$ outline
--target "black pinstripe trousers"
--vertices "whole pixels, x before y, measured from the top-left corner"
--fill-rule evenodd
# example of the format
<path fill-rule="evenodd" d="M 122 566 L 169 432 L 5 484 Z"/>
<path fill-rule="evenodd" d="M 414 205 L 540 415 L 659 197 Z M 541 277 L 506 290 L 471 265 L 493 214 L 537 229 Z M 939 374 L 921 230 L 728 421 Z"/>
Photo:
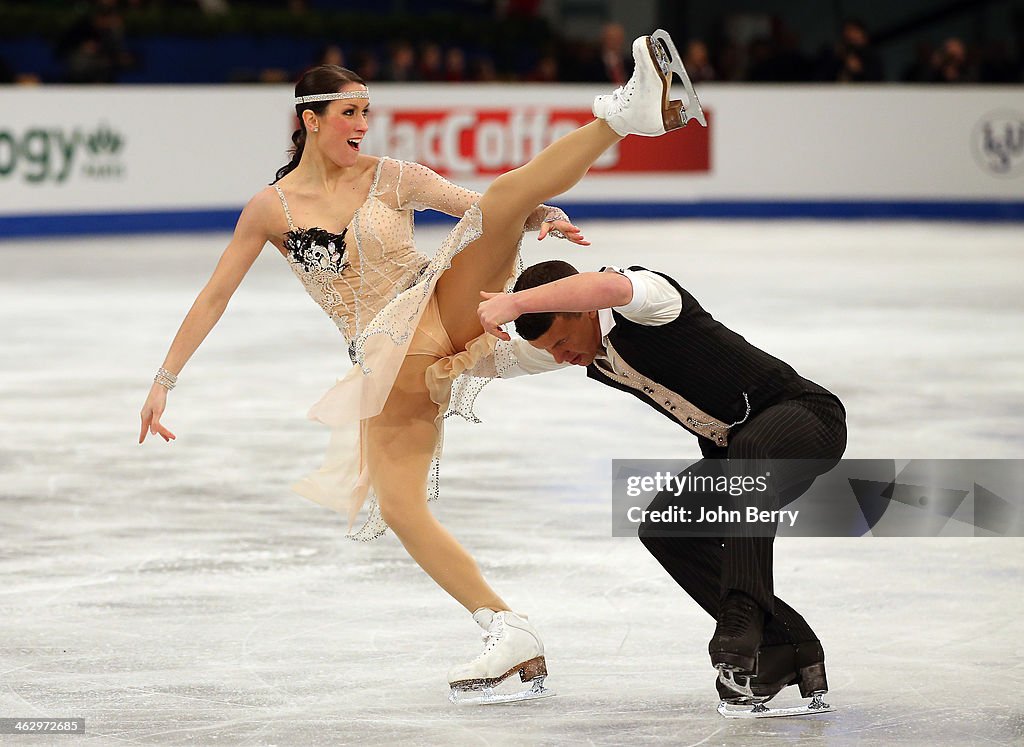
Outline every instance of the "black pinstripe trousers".
<path fill-rule="evenodd" d="M 704 459 L 687 470 L 691 475 L 712 472 L 721 473 L 725 459 L 755 460 L 772 473 L 773 491 L 762 508 L 779 508 L 796 499 L 808 489 L 816 477 L 829 469 L 842 455 L 846 446 L 845 412 L 836 399 L 814 393 L 767 407 L 733 435 L 727 448 L 704 448 Z M 767 613 L 762 645 L 816 641 L 817 637 L 803 617 L 773 593 L 773 537 L 658 537 L 657 525 L 643 523 L 638 531 L 641 541 L 672 577 L 704 610 L 717 620 L 720 603 L 730 589 L 737 589 L 751 596 Z M 686 503 L 687 496 L 664 492 L 655 498 L 648 509 L 659 510 Z"/>

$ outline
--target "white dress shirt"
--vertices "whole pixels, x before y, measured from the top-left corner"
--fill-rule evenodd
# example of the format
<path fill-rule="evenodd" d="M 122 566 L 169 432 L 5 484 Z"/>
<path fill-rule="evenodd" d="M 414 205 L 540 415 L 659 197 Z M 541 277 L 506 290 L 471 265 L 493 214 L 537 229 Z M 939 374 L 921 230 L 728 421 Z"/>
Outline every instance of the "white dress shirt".
<path fill-rule="evenodd" d="M 630 280 L 632 287 L 632 299 L 626 304 L 613 309 L 630 321 L 647 326 L 659 326 L 675 320 L 682 310 L 682 299 L 675 287 L 663 277 L 649 270 L 635 271 L 606 266 L 602 271 L 618 272 Z M 512 378 L 523 375 L 540 373 L 566 367 L 570 363 L 557 363 L 547 351 L 535 348 L 522 338 L 513 337 L 512 344 L 518 363 L 502 372 L 501 378 Z M 597 310 L 602 337 L 602 346 L 607 345 L 607 336 L 616 324 L 611 308 Z"/>

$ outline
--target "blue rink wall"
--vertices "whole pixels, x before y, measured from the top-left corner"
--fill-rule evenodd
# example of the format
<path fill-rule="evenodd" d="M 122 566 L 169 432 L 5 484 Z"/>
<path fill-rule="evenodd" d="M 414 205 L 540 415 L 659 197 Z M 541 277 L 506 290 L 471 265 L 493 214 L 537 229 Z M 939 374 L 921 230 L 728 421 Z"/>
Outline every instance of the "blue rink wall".
<path fill-rule="evenodd" d="M 889 219 L 1024 222 L 1024 87 L 828 86 L 708 86 L 699 91 L 710 123 L 707 132 L 687 129 L 660 139 L 637 138 L 610 150 L 579 185 L 555 201 L 577 220 L 641 218 L 784 219 Z M 7 89 L 0 119 L 0 238 L 231 230 L 244 203 L 268 182 L 287 158 L 286 148 L 295 125 L 290 86 L 161 86 L 76 88 L 56 86 L 31 89 Z M 602 88 L 588 85 L 510 86 L 380 84 L 370 87 L 374 111 L 363 151 L 426 164 L 458 183 L 481 192 L 496 174 L 519 165 L 551 141 L 588 118 L 591 98 Z M 448 220 L 428 211 L 417 216 L 420 221 Z"/>
<path fill-rule="evenodd" d="M 556 200 L 556 204 L 564 208 L 573 220 L 700 218 L 709 219 L 789 219 L 854 220 L 932 220 L 1002 222 L 1024 222 L 1024 202 L 962 202 L 864 201 L 858 202 L 814 201 L 788 202 L 773 201 L 668 203 L 562 203 Z M 20 238 L 151 233 L 189 233 L 211 231 L 232 231 L 240 212 L 240 208 L 182 211 L 152 211 L 50 215 L 0 216 L 0 238 Z M 452 217 L 433 211 L 417 213 L 417 223 L 455 223 Z"/>

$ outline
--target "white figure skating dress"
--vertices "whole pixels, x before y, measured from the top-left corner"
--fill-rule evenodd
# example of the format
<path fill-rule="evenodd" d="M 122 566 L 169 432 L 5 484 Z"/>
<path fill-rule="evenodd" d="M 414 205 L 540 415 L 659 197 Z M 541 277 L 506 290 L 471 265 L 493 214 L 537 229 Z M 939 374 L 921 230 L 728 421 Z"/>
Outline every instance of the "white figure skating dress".
<path fill-rule="evenodd" d="M 420 350 L 425 342 L 448 340 L 439 323 L 433 292 L 439 276 L 451 266 L 451 259 L 482 234 L 482 215 L 477 205 L 480 195 L 451 183 L 420 164 L 380 158 L 367 200 L 357 209 L 349 225 L 339 235 L 314 227 L 295 227 L 284 192 L 275 185 L 290 227 L 285 239 L 287 261 L 310 295 L 337 325 L 347 341 L 353 368 L 310 409 L 309 417 L 330 427 L 331 437 L 323 466 L 291 487 L 301 495 L 349 517 L 349 538 L 371 541 L 387 531 L 371 487 L 367 466 L 365 422 L 380 413 L 412 342 Z M 437 361 L 428 371 L 426 381 L 432 400 L 439 405 L 438 436 L 428 480 L 428 498 L 436 498 L 442 440 L 442 419 L 455 413 L 477 423 L 472 404 L 483 385 L 516 365 L 513 346 L 485 333 L 468 344 L 466 351 L 444 350 L 440 341 L 436 348 Z M 419 253 L 414 246 L 414 211 L 430 208 L 461 218 L 431 258 Z M 538 230 L 544 220 L 567 219 L 562 211 L 541 205 L 528 221 L 523 231 Z M 356 521 L 365 506 L 367 518 L 356 530 Z"/>

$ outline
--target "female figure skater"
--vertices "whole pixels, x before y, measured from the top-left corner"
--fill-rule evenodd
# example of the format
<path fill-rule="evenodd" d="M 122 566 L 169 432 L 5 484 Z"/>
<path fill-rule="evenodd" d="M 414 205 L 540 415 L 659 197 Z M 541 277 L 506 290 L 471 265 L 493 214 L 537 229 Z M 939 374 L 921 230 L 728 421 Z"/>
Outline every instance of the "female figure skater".
<path fill-rule="evenodd" d="M 546 671 L 541 638 L 525 618 L 514 613 L 483 578 L 476 563 L 427 508 L 427 495 L 435 490 L 443 415 L 451 410 L 471 417 L 472 401 L 482 379 L 493 378 L 515 362 L 511 350 L 495 350 L 496 338 L 483 333 L 476 311 L 480 291 L 498 291 L 512 279 L 524 230 L 558 231 L 575 244 L 588 244 L 564 214 L 541 204 L 573 186 L 604 151 L 627 134 L 659 135 L 702 115 L 668 35 L 658 31 L 633 43 L 636 71 L 632 79 L 613 94 L 594 99 L 596 120 L 559 139 L 522 167 L 498 177 L 482 196 L 454 185 L 422 165 L 360 154 L 360 142 L 367 131 L 368 89 L 357 75 L 335 65 L 313 68 L 297 83 L 295 105 L 302 125 L 293 136 L 296 154 L 271 185 L 255 195 L 241 213 L 232 239 L 176 335 L 142 409 L 140 444 L 148 433 L 170 440 L 175 437 L 160 421 L 178 374 L 220 317 L 234 291 L 267 242 L 281 253 L 308 291 L 345 334 L 354 367 L 310 410 L 310 417 L 332 427 L 325 466 L 292 487 L 302 495 L 349 516 L 350 529 L 364 501 L 370 517 L 351 537 L 372 540 L 390 526 L 414 560 L 486 630 L 486 648 L 475 660 L 448 672 L 454 701 L 523 699 L 543 695 Z M 413 209 L 433 208 L 461 218 L 432 259 L 417 253 L 413 244 Z M 691 112 L 667 96 L 673 70 L 687 84 Z"/>

